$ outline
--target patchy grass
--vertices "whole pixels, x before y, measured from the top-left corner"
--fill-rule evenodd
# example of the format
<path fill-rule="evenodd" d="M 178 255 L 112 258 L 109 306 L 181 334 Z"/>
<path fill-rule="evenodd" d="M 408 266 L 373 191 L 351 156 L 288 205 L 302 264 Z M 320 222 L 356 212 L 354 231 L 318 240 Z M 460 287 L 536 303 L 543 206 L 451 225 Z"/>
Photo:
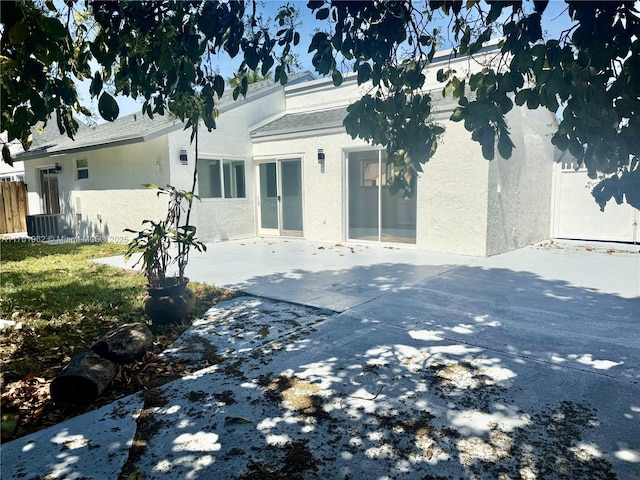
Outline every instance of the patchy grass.
<path fill-rule="evenodd" d="M 18 418 L 16 427 L 3 421 L 3 441 L 36 430 L 38 422 L 44 426 L 72 416 L 73 412 L 63 415 L 53 412 L 48 393 L 48 384 L 75 354 L 89 347 L 93 342 L 113 328 L 125 323 L 148 321 L 142 307 L 146 281 L 142 274 L 93 263 L 88 260 L 124 254 L 127 246 L 114 244 L 51 244 L 2 241 L 0 245 L 0 318 L 19 322 L 21 328 L 5 328 L 0 334 L 0 356 L 3 417 L 14 409 L 19 409 L 9 420 Z M 168 369 L 155 356 L 184 331 L 187 325 L 176 325 L 156 329 L 156 345 L 143 362 L 122 368 L 109 394 L 104 397 L 109 401 L 147 387 L 147 381 L 153 381 L 154 386 L 177 377 L 181 372 L 173 366 Z M 193 317 L 198 318 L 216 302 L 234 296 L 232 291 L 192 282 L 190 286 L 197 298 Z M 43 416 L 48 416 L 51 421 L 43 423 Z M 142 369 L 148 377 L 142 378 Z M 153 369 L 149 369 L 149 364 L 157 366 Z"/>

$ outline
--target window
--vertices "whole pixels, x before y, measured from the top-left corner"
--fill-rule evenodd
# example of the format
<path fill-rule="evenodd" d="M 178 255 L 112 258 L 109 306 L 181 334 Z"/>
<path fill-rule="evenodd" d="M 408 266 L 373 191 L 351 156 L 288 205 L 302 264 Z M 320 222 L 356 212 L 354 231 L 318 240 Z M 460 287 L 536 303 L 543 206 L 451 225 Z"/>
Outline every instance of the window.
<path fill-rule="evenodd" d="M 207 160 L 198 160 L 199 166 L 198 170 L 199 192 L 201 198 L 246 198 L 245 177 L 245 170 L 244 161 L 240 160 L 221 160 L 217 159 L 213 160 L 205 159 Z"/>
<path fill-rule="evenodd" d="M 78 159 L 77 161 L 76 159 L 77 178 L 78 180 L 89 179 L 88 161 L 85 159 Z"/>

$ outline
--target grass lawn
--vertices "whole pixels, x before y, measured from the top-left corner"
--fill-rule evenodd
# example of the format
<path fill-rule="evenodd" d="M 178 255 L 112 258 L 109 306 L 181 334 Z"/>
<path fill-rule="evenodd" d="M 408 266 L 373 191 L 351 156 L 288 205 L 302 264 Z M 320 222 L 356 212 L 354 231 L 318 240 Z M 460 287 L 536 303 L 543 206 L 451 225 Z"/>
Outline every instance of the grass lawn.
<path fill-rule="evenodd" d="M 0 241 L 0 318 L 21 323 L 20 329 L 6 328 L 0 334 L 0 352 L 2 407 L 2 441 L 10 440 L 83 412 L 88 408 L 56 409 L 49 397 L 49 383 L 75 354 L 87 348 L 97 339 L 118 325 L 134 322 L 148 322 L 142 307 L 146 281 L 143 275 L 89 262 L 90 259 L 124 254 L 127 246 L 114 244 L 86 244 L 70 243 L 54 245 L 14 241 Z M 183 324 L 156 330 L 156 345 L 143 361 L 121 368 L 114 384 L 91 408 L 95 408 L 127 394 L 164 383 L 181 375 L 180 367 L 166 365 L 155 357 L 185 329 Z M 232 291 L 191 282 L 190 287 L 196 295 L 197 301 L 192 317 L 197 319 L 216 302 L 234 296 Z M 142 371 L 150 362 L 157 367 Z"/>

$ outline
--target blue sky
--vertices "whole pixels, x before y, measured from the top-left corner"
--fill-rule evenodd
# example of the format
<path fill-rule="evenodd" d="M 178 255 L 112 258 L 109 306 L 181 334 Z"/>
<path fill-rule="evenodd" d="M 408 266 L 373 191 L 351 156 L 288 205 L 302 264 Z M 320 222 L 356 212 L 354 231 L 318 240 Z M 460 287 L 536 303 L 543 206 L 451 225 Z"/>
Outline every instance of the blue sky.
<path fill-rule="evenodd" d="M 317 21 L 312 13 L 306 6 L 307 0 L 296 0 L 285 2 L 278 0 L 263 0 L 263 17 L 273 18 L 279 7 L 288 3 L 297 7 L 301 14 L 299 30 L 301 34 L 301 41 L 296 50 L 303 70 L 308 70 L 315 74 L 311 61 L 311 56 L 307 52 L 310 41 L 316 29 L 322 27 L 323 23 Z M 543 15 L 543 28 L 550 39 L 556 37 L 570 26 L 570 19 L 566 11 L 566 2 L 559 0 L 551 0 Z M 231 77 L 241 62 L 240 55 L 235 59 L 230 59 L 225 55 L 221 54 L 217 65 L 222 76 L 226 78 Z M 141 111 L 142 100 L 137 102 L 130 98 L 118 97 L 118 102 L 121 116 Z M 97 112 L 97 99 L 90 100 L 88 91 L 89 82 L 86 81 L 78 86 L 78 90 L 84 103 Z M 442 24 L 440 28 L 446 28 L 446 24 Z"/>

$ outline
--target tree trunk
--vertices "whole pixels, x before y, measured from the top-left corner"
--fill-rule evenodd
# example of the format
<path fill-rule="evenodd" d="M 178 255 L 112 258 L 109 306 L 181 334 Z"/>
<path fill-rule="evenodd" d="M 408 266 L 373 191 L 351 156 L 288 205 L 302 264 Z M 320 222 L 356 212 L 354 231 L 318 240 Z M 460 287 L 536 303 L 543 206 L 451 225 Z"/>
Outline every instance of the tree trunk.
<path fill-rule="evenodd" d="M 57 404 L 65 404 L 86 405 L 92 403 L 106 389 L 116 376 L 117 366 L 109 360 L 102 358 L 92 351 L 88 350 L 77 354 L 52 382 L 50 386 L 51 399 Z"/>
<path fill-rule="evenodd" d="M 109 332 L 94 343 L 91 348 L 95 353 L 104 358 L 119 364 L 124 364 L 131 363 L 142 358 L 146 352 L 153 347 L 154 336 L 150 329 L 145 325 L 141 323 L 132 323 L 123 325 Z"/>

